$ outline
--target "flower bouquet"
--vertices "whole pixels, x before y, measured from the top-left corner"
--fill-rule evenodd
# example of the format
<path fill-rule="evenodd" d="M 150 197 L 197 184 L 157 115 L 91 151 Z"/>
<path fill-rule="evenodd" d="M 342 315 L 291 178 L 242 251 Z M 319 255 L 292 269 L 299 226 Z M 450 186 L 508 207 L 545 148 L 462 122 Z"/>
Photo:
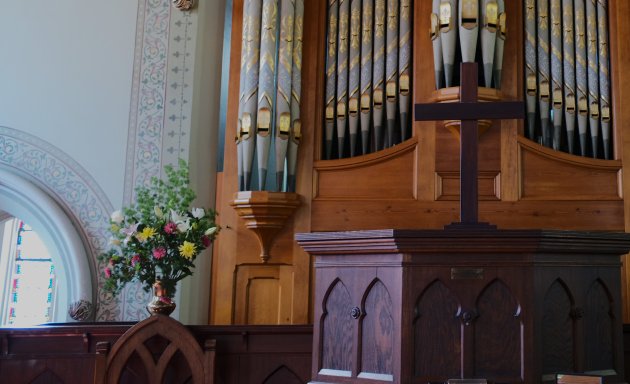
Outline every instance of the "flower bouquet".
<path fill-rule="evenodd" d="M 175 169 L 169 165 L 165 166 L 165 181 L 153 176 L 148 187 L 140 187 L 136 189 L 137 198 L 134 205 L 112 213 L 110 220 L 110 227 L 112 248 L 99 257 L 106 265 L 103 270 L 105 278 L 104 289 L 117 295 L 127 283 L 133 280 L 141 282 L 145 291 L 154 290 L 154 296 L 166 304 L 171 304 L 177 282 L 187 276 L 192 275 L 195 260 L 201 251 L 210 246 L 219 229 L 215 222 L 216 214 L 213 210 L 191 207 L 196 194 L 189 186 L 189 171 L 186 163 L 180 159 L 179 168 Z"/>

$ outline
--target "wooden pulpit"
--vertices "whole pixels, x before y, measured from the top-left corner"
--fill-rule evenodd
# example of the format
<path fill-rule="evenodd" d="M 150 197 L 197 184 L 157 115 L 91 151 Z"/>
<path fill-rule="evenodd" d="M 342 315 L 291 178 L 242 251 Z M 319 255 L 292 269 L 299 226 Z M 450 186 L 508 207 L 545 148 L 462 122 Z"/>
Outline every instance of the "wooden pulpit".
<path fill-rule="evenodd" d="M 603 377 L 605 383 L 624 383 L 620 285 L 620 256 L 630 251 L 630 235 L 621 233 L 588 233 L 546 230 L 480 230 L 460 228 L 441 230 L 386 230 L 297 234 L 297 241 L 315 260 L 315 288 L 312 380 L 318 383 L 442 383 L 450 379 L 484 379 L 491 383 L 555 383 L 558 373 L 580 372 Z"/>

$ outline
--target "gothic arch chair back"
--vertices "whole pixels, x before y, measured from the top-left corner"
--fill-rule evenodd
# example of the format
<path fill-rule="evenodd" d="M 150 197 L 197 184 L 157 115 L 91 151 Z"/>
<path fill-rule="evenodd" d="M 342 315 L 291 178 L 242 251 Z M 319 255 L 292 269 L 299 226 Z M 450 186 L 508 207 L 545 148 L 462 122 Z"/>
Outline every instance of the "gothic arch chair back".
<path fill-rule="evenodd" d="M 167 316 L 159 315 L 154 315 L 133 326 L 121 336 L 111 348 L 108 342 L 98 342 L 96 348 L 96 354 L 94 380 L 94 384 L 133 383 L 144 383 L 153 384 L 168 383 L 178 384 L 182 383 L 209 384 L 214 383 L 214 369 L 216 340 L 205 340 L 203 350 L 191 332 L 181 323 Z"/>

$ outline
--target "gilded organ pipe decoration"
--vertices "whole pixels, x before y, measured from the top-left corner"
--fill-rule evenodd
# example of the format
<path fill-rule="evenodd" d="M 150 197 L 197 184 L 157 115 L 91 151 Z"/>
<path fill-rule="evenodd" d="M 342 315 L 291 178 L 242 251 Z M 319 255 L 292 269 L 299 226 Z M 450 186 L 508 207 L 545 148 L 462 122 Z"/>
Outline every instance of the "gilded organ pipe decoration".
<path fill-rule="evenodd" d="M 538 89 L 537 74 L 537 31 L 536 8 L 536 0 L 525 0 L 525 19 L 524 23 L 525 27 L 525 36 L 524 40 L 525 48 L 525 78 L 526 96 L 528 137 L 533 140 L 536 140 L 536 109 Z"/>
<path fill-rule="evenodd" d="M 360 113 L 360 92 L 361 70 L 360 66 L 361 52 L 361 17 L 362 7 L 361 0 L 350 0 L 350 26 L 349 53 L 350 57 L 349 66 L 349 78 L 348 82 L 349 96 L 349 103 L 348 108 L 349 122 L 350 156 L 357 156 L 357 142 L 359 129 Z"/>
<path fill-rule="evenodd" d="M 280 8 L 281 12 L 280 25 L 277 77 L 276 112 L 275 147 L 275 165 L 276 181 L 278 188 L 283 185 L 285 176 L 284 172 L 291 131 L 291 124 L 292 120 L 291 111 L 291 102 L 293 59 L 293 49 L 295 6 L 292 0 L 280 0 Z"/>
<path fill-rule="evenodd" d="M 561 0 L 550 0 L 551 14 L 551 86 L 552 88 L 551 97 L 553 112 L 553 126 L 552 147 L 556 150 L 560 150 L 560 144 L 563 116 L 563 88 L 563 44 Z"/>
<path fill-rule="evenodd" d="M 335 128 L 336 102 L 337 74 L 337 36 L 339 5 L 336 0 L 330 0 L 328 9 L 327 44 L 326 76 L 325 125 L 325 151 L 324 156 L 326 160 L 332 158 L 333 138 Z"/>
<path fill-rule="evenodd" d="M 479 0 L 459 0 L 459 15 L 458 19 L 460 42 L 462 57 L 462 62 L 466 62 L 468 63 L 475 62 L 475 58 L 479 28 Z"/>
<path fill-rule="evenodd" d="M 498 20 L 499 22 L 497 29 L 494 63 L 493 80 L 494 87 L 501 90 L 502 74 L 502 68 L 504 53 L 504 47 L 507 36 L 507 15 L 505 11 L 505 0 L 497 0 L 499 16 Z"/>
<path fill-rule="evenodd" d="M 239 184 L 239 191 L 249 191 L 256 187 L 252 179 L 257 175 L 257 189 L 266 190 L 274 187 L 266 185 L 269 179 L 277 191 L 295 191 L 295 177 L 297 153 L 301 136 L 300 108 L 301 86 L 301 73 L 304 0 L 245 0 L 243 6 L 243 22 L 239 95 L 239 116 L 235 142 L 237 147 Z M 254 163 L 254 155 L 256 155 L 257 169 L 253 170 Z M 272 151 L 276 154 L 270 159 Z"/>
<path fill-rule="evenodd" d="M 442 55 L 442 48 L 440 32 L 439 16 L 441 0 L 433 0 L 432 14 L 430 16 L 430 36 L 432 41 L 434 62 L 435 80 L 436 89 L 440 89 L 443 88 L 444 81 L 444 61 Z"/>
<path fill-rule="evenodd" d="M 542 130 L 542 141 L 545 146 L 551 147 L 550 114 L 550 104 L 551 100 L 550 87 L 550 57 L 549 22 L 549 5 L 548 0 L 538 0 L 538 20 L 537 31 L 538 39 L 537 44 L 538 62 L 538 83 L 539 95 L 538 93 L 540 115 Z"/>
<path fill-rule="evenodd" d="M 400 18 L 399 41 L 399 97 L 400 119 L 400 141 L 407 139 L 407 128 L 409 124 L 410 90 L 411 45 L 411 37 L 412 33 L 411 22 L 411 0 L 400 0 Z"/>
<path fill-rule="evenodd" d="M 483 62 L 485 86 L 487 87 L 491 87 L 494 64 L 496 41 L 499 24 L 499 12 L 498 5 L 496 0 L 481 0 L 481 18 L 482 22 L 481 35 L 482 61 Z"/>
<path fill-rule="evenodd" d="M 398 0 L 387 0 L 386 54 L 386 132 L 387 132 L 385 144 L 386 148 L 393 146 L 395 144 L 394 137 L 396 127 L 398 100 L 398 91 L 399 75 L 398 71 L 399 47 L 399 37 L 398 33 L 399 25 L 399 4 Z"/>
<path fill-rule="evenodd" d="M 504 0 L 433 0 L 430 18 L 430 37 L 432 41 L 436 89 L 447 87 L 457 86 L 453 80 L 453 70 L 459 64 L 455 61 L 461 57 L 461 62 L 474 62 L 479 60 L 483 66 L 483 83 L 487 87 L 501 88 L 501 81 L 504 46 L 507 35 L 507 19 Z M 481 51 L 481 57 L 477 58 L 477 51 Z M 460 50 L 460 55 L 457 55 L 457 46 Z M 536 59 L 536 54 L 529 55 Z"/>
<path fill-rule="evenodd" d="M 566 128 L 568 152 L 572 154 L 575 153 L 574 142 L 576 119 L 576 87 L 575 64 L 574 26 L 574 13 L 573 0 L 562 0 L 563 18 L 562 22 L 563 28 L 563 59 L 564 81 L 564 117 Z"/>
<path fill-rule="evenodd" d="M 292 57 L 292 75 L 291 108 L 291 118 L 292 122 L 287 161 L 287 168 L 288 172 L 287 181 L 287 192 L 295 192 L 297 160 L 297 155 L 302 133 L 300 112 L 301 100 L 301 80 L 302 58 L 303 31 L 304 15 L 304 0 L 295 0 L 293 48 Z"/>
<path fill-rule="evenodd" d="M 260 42 L 260 35 L 262 8 L 262 0 L 248 0 L 248 6 L 243 16 L 247 18 L 248 27 L 245 32 L 247 33 L 247 52 L 246 57 L 242 57 L 246 62 L 245 92 L 243 102 L 243 112 L 241 119 L 240 145 L 242 146 L 243 182 L 244 191 L 251 188 L 253 162 L 256 144 L 256 135 L 259 80 Z"/>
<path fill-rule="evenodd" d="M 373 140 L 376 151 L 383 149 L 383 108 L 385 93 L 385 63 L 386 13 L 385 0 L 375 0 L 374 45 L 373 70 L 373 128 Z"/>
<path fill-rule="evenodd" d="M 457 5 L 457 0 L 441 0 L 439 8 L 439 18 L 440 34 L 446 86 L 449 87 L 453 86 L 453 75 L 457 42 L 458 29 L 456 26 L 458 6 Z"/>
<path fill-rule="evenodd" d="M 272 118 L 275 107 L 274 102 L 275 91 L 276 66 L 277 23 L 278 4 L 277 0 L 263 0 L 262 17 L 261 26 L 259 84 L 256 147 L 258 166 L 258 185 L 261 190 L 266 190 L 266 184 L 272 133 Z"/>
<path fill-rule="evenodd" d="M 610 106 L 610 86 L 608 42 L 607 0 L 597 0 L 598 30 L 599 60 L 599 78 L 600 100 L 600 106 L 601 122 L 604 156 L 605 159 L 611 159 L 611 154 L 612 144 L 610 138 L 611 107 Z"/>
<path fill-rule="evenodd" d="M 596 158 L 610 159 L 612 155 L 611 127 L 609 51 L 608 40 L 608 17 L 607 0 L 525 0 L 525 79 L 528 110 L 528 137 L 554 149 Z M 579 151 L 576 143 L 576 128 L 579 134 Z M 538 111 L 533 104 L 535 97 L 539 102 Z M 537 83 L 533 81 L 533 72 L 537 73 Z M 553 121 L 553 135 L 548 127 Z M 539 125 L 542 131 L 537 131 Z"/>
<path fill-rule="evenodd" d="M 582 156 L 587 156 L 588 132 L 588 83 L 586 45 L 586 29 L 585 6 L 585 0 L 575 0 L 575 6 L 574 10 L 575 16 L 575 36 L 576 58 L 577 108 L 578 106 L 578 125 L 581 153 Z"/>
<path fill-rule="evenodd" d="M 599 125 L 600 116 L 599 93 L 598 55 L 597 26 L 596 0 L 586 0 L 587 44 L 587 55 L 588 61 L 587 65 L 589 110 L 589 124 L 592 146 L 591 148 L 593 157 L 598 157 L 598 142 L 600 126 Z"/>
<path fill-rule="evenodd" d="M 369 153 L 369 145 L 370 131 L 372 116 L 372 78 L 373 60 L 374 22 L 374 0 L 363 0 L 362 9 L 361 52 L 361 77 L 360 81 L 361 93 L 360 107 L 361 113 L 360 121 L 361 127 L 361 139 L 362 155 Z"/>
<path fill-rule="evenodd" d="M 243 7 L 243 21 L 241 45 L 241 68 L 239 80 L 239 104 L 237 126 L 237 131 L 235 137 L 235 142 L 237 149 L 237 162 L 238 184 L 239 191 L 245 189 L 245 183 L 243 173 L 243 146 L 242 142 L 243 128 L 242 120 L 244 111 L 245 97 L 247 70 L 248 48 L 247 44 L 248 32 L 250 23 L 248 14 L 251 0 L 245 0 Z"/>
<path fill-rule="evenodd" d="M 350 9 L 349 4 L 351 0 L 339 0 L 339 20 L 337 50 L 337 114 L 336 118 L 337 126 L 337 146 L 339 154 L 343 154 L 345 145 L 346 132 L 347 130 L 346 123 L 348 115 L 348 101 L 349 49 L 349 37 Z"/>
<path fill-rule="evenodd" d="M 411 0 L 330 0 L 328 8 L 325 114 L 325 126 L 323 159 L 332 159 L 362 155 L 395 145 L 408 137 L 409 115 L 411 100 L 412 21 L 413 5 Z"/>

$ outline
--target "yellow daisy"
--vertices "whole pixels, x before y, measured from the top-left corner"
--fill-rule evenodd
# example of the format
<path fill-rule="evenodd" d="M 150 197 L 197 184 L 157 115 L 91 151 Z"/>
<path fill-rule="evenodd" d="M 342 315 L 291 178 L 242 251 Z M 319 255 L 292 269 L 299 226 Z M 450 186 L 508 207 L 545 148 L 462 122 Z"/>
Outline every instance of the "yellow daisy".
<path fill-rule="evenodd" d="M 193 243 L 186 241 L 184 241 L 182 245 L 179 246 L 179 251 L 181 256 L 190 259 L 193 257 L 196 252 L 196 245 Z"/>
<path fill-rule="evenodd" d="M 140 242 L 143 242 L 149 239 L 156 234 L 156 230 L 154 228 L 150 227 L 145 227 L 141 232 L 137 234 L 137 237 Z"/>

